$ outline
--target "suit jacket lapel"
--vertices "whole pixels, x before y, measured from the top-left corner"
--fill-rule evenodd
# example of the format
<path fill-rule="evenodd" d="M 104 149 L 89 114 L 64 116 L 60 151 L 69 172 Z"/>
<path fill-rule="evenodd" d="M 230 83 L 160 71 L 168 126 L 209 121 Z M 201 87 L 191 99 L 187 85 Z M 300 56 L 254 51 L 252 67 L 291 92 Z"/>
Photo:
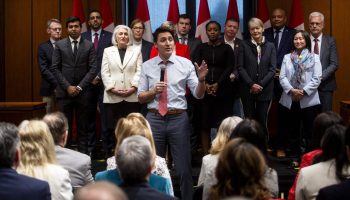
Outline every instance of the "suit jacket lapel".
<path fill-rule="evenodd" d="M 119 68 L 123 69 L 122 63 L 120 57 L 119 51 L 117 47 L 115 46 L 113 46 L 112 55 L 114 57 L 115 61 L 117 64 L 118 67 L 119 65 Z"/>
<path fill-rule="evenodd" d="M 70 37 L 66 38 L 67 42 L 67 44 L 66 42 L 68 51 L 69 53 L 70 51 L 71 59 L 74 63 L 75 62 L 73 52 L 72 45 L 69 38 Z"/>
<path fill-rule="evenodd" d="M 128 63 L 131 59 L 133 55 L 134 50 L 133 52 L 131 49 L 131 47 L 128 47 L 126 50 L 126 51 L 123 62 L 123 69 L 125 68 Z"/>
<path fill-rule="evenodd" d="M 320 59 L 321 61 L 324 56 L 325 52 L 328 48 L 328 38 L 323 35 L 322 35 L 321 50 L 320 55 Z"/>

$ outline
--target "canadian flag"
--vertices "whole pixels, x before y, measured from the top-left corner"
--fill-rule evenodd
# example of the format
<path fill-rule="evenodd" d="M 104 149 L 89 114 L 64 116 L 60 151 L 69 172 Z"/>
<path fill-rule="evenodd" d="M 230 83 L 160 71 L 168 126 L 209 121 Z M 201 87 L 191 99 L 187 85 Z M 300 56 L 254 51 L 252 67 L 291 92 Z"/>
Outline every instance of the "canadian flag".
<path fill-rule="evenodd" d="M 269 18 L 269 14 L 268 12 L 266 0 L 258 0 L 258 4 L 257 17 L 258 18 L 264 23 L 264 29 L 271 27 L 270 19 Z"/>
<path fill-rule="evenodd" d="M 143 40 L 144 39 L 148 41 L 153 43 L 153 37 L 151 27 L 149 12 L 148 7 L 147 0 L 138 0 L 137 8 L 136 10 L 136 14 L 135 18 L 138 18 L 144 22 L 145 26 L 145 31 L 143 36 Z"/>
<path fill-rule="evenodd" d="M 238 9 L 236 0 L 229 0 L 229 3 L 227 13 L 227 18 L 225 19 L 233 18 L 239 21 L 240 18 L 239 17 Z M 237 38 L 242 39 L 242 34 L 240 30 L 239 29 L 236 35 Z"/>
<path fill-rule="evenodd" d="M 84 10 L 83 5 L 81 0 L 73 0 L 72 13 L 72 15 L 78 17 L 81 21 L 82 27 L 81 32 L 85 32 L 87 31 L 87 27 L 85 19 Z"/>
<path fill-rule="evenodd" d="M 201 39 L 203 43 L 206 42 L 208 42 L 208 37 L 206 33 L 206 27 L 205 29 L 206 24 L 211 20 L 209 8 L 207 0 L 200 0 L 199 7 L 198 17 L 197 22 L 197 26 L 196 30 L 195 37 Z"/>
<path fill-rule="evenodd" d="M 174 23 L 175 24 L 176 24 L 179 16 L 179 9 L 177 0 L 170 0 L 170 2 L 168 12 L 167 21 L 170 21 Z"/>
<path fill-rule="evenodd" d="M 304 21 L 303 12 L 300 0 L 293 0 L 292 5 L 290 20 L 290 27 L 291 27 L 298 30 L 304 30 Z"/>
<path fill-rule="evenodd" d="M 100 11 L 103 18 L 103 21 L 102 28 L 107 31 L 112 32 L 113 32 L 114 28 L 114 24 L 112 15 L 111 8 L 109 0 L 100 0 Z"/>

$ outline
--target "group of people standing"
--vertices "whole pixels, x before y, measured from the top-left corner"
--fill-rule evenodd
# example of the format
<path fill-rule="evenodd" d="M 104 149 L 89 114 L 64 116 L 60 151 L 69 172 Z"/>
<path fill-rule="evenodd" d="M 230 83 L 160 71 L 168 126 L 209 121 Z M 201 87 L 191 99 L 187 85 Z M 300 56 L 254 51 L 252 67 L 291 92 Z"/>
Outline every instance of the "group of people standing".
<path fill-rule="evenodd" d="M 42 75 L 41 95 L 47 104 L 47 111 L 51 113 L 57 101 L 58 109 L 63 112 L 68 119 L 69 129 L 67 147 L 72 145 L 72 124 L 75 117 L 78 139 L 78 151 L 93 155 L 96 142 L 96 106 L 100 112 L 103 147 L 107 157 L 111 156 L 115 145 L 114 130 L 119 119 L 133 112 L 141 112 L 146 115 L 152 131 L 157 155 L 164 158 L 168 145 L 180 180 L 181 197 L 185 199 L 192 199 L 191 152 L 190 136 L 194 128 L 200 133 L 204 154 L 208 153 L 210 146 L 210 131 L 217 128 L 223 119 L 233 115 L 257 120 L 262 125 L 266 138 L 268 137 L 267 120 L 272 99 L 279 101 L 278 118 L 278 141 L 276 142 L 277 156 L 283 157 L 288 144 L 292 144 L 292 154 L 300 155 L 300 134 L 305 138 L 307 149 L 311 139 L 312 121 L 320 111 L 332 110 L 332 95 L 336 87 L 335 72 L 338 66 L 336 45 L 333 38 L 322 33 L 324 25 L 324 16 L 318 12 L 311 13 L 309 19 L 310 34 L 305 31 L 297 31 L 286 26 L 286 11 L 278 8 L 273 10 L 271 17 L 272 28 L 264 30 L 262 21 L 257 18 L 250 19 L 248 23 L 250 38 L 243 41 L 235 37 L 239 28 L 239 20 L 231 18 L 226 20 L 224 28 L 224 36 L 220 38 L 221 26 L 217 21 L 210 21 L 205 27 L 210 42 L 203 43 L 189 36 L 191 20 L 186 14 L 180 15 L 176 25 L 166 21 L 155 31 L 153 44 L 142 39 L 145 27 L 142 21 L 138 19 L 133 20 L 130 26 L 118 25 L 112 33 L 103 30 L 101 26 L 103 22 L 101 14 L 98 10 L 90 11 L 88 21 L 91 30 L 81 34 L 81 20 L 73 16 L 68 18 L 66 22 L 68 37 L 61 40 L 62 26 L 58 19 L 49 19 L 47 31 L 51 40 L 39 45 L 38 60 Z M 196 119 L 200 124 L 191 126 Z M 302 123 L 303 134 L 299 131 Z M 294 139 L 295 143 L 290 143 L 290 139 Z"/>

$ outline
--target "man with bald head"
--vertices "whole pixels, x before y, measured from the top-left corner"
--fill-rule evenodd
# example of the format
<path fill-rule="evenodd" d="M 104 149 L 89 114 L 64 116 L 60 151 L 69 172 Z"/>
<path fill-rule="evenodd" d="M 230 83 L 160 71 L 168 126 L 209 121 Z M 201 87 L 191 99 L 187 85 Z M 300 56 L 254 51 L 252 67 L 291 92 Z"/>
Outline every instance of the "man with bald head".
<path fill-rule="evenodd" d="M 278 117 L 283 115 L 282 110 L 278 102 L 280 99 L 282 92 L 282 88 L 279 81 L 279 74 L 284 56 L 286 54 L 290 53 L 292 46 L 293 35 L 296 30 L 286 26 L 287 20 L 287 15 L 286 11 L 281 8 L 275 8 L 270 15 L 271 17 L 270 19 L 272 27 L 265 30 L 264 35 L 267 40 L 274 43 L 276 49 L 277 63 L 276 72 L 274 80 L 274 101 L 278 106 L 276 115 L 279 116 L 271 120 L 277 119 L 276 125 L 278 124 L 277 138 L 274 145 L 270 140 L 270 144 L 277 148 L 277 157 L 286 157 L 284 150 L 288 142 L 284 133 L 285 133 L 282 126 L 278 121 Z"/>

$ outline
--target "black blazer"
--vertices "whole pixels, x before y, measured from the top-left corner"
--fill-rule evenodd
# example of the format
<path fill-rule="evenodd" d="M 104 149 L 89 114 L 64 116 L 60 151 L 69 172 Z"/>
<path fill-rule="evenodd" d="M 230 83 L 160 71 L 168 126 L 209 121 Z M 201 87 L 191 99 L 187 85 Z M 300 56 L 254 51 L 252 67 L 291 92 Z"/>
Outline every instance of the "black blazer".
<path fill-rule="evenodd" d="M 142 45 L 141 50 L 143 62 L 144 62 L 150 59 L 150 55 L 152 47 L 153 47 L 153 43 L 147 41 L 143 39 L 142 40 Z"/>
<path fill-rule="evenodd" d="M 132 186 L 127 186 L 121 185 L 123 190 L 126 194 L 129 200 L 171 200 L 175 200 L 177 199 L 173 197 L 165 194 L 154 189 L 150 187 L 148 183 L 145 182 L 145 183 L 136 184 Z"/>
<path fill-rule="evenodd" d="M 334 38 L 329 36 L 323 35 L 322 38 L 320 57 L 320 59 L 322 66 L 322 78 L 321 83 L 319 86 L 318 90 L 323 91 L 334 91 L 336 88 L 336 82 L 335 73 L 338 68 L 338 53 L 335 40 Z"/>
<path fill-rule="evenodd" d="M 55 89 L 57 85 L 57 83 L 56 79 L 52 73 L 49 69 L 52 63 L 52 56 L 54 48 L 50 40 L 47 41 L 43 43 L 41 43 L 38 47 L 38 61 L 39 69 L 41 73 L 41 77 L 40 94 L 42 96 L 51 96 L 54 92 Z"/>
<path fill-rule="evenodd" d="M 22 199 L 31 200 L 51 200 L 51 195 L 49 186 L 47 182 L 30 177 L 19 174 L 12 168 L 0 168 L 0 198 L 4 200 L 24 200 Z"/>
<path fill-rule="evenodd" d="M 104 49 L 108 47 L 112 46 L 112 33 L 104 30 L 101 30 L 101 33 L 98 44 L 98 47 L 96 51 L 97 69 L 97 74 L 101 79 L 101 66 L 103 55 Z M 92 40 L 91 31 L 88 31 L 81 34 L 82 38 L 83 38 L 91 42 L 93 42 Z"/>
<path fill-rule="evenodd" d="M 275 74 L 276 64 L 276 51 L 273 43 L 266 41 L 261 45 L 261 56 L 259 65 L 257 59 L 258 54 L 257 52 L 256 45 L 253 44 L 250 39 L 242 42 L 239 49 L 237 66 L 240 77 L 240 89 L 241 97 L 248 98 L 254 96 L 255 99 L 262 101 L 271 100 L 273 96 L 273 78 Z M 250 89 L 253 84 L 258 84 L 263 87 L 262 92 L 256 95 L 250 94 Z"/>
<path fill-rule="evenodd" d="M 57 88 L 57 98 L 63 98 L 68 97 L 68 94 L 66 90 L 69 86 L 80 86 L 83 90 L 88 88 L 92 79 L 96 77 L 97 72 L 96 61 L 96 55 L 93 44 L 89 41 L 81 37 L 76 58 L 74 60 L 72 46 L 69 38 L 63 39 L 55 43 L 55 49 L 53 55 L 51 68 L 50 69 L 55 76 L 59 85 Z"/>
<path fill-rule="evenodd" d="M 317 200 L 341 200 L 350 199 L 350 181 L 349 179 L 339 184 L 329 186 L 325 187 L 320 190 L 316 199 Z"/>
<path fill-rule="evenodd" d="M 292 28 L 285 26 L 284 31 L 283 29 L 282 37 L 280 40 L 279 46 L 277 50 L 276 49 L 277 55 L 277 68 L 280 69 L 283 61 L 284 55 L 290 53 L 293 45 L 293 34 L 294 34 L 296 30 Z M 268 28 L 264 31 L 264 33 L 265 39 L 270 42 L 274 43 L 274 31 L 272 27 Z"/>

